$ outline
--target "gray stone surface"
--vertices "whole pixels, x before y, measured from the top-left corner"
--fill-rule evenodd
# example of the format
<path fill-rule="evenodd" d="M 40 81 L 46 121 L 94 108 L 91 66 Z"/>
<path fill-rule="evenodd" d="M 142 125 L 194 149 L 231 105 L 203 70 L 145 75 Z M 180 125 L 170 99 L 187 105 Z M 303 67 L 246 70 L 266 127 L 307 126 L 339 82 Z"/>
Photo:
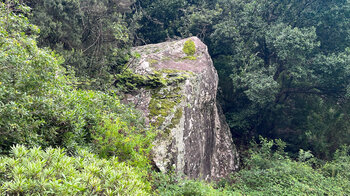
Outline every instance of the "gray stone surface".
<path fill-rule="evenodd" d="M 135 48 L 133 51 L 139 53 L 141 57 L 134 62 L 131 67 L 134 73 L 146 76 L 159 77 L 167 84 L 160 88 L 142 88 L 131 93 L 125 95 L 125 100 L 134 103 L 138 109 L 142 111 L 147 120 L 147 123 L 151 123 L 159 132 L 153 148 L 153 159 L 156 166 L 163 172 L 173 169 L 178 173 L 193 179 L 216 180 L 226 176 L 236 170 L 238 166 L 238 155 L 235 147 L 233 143 L 230 131 L 220 107 L 216 101 L 216 97 L 218 82 L 218 76 L 211 59 L 208 53 L 206 45 L 200 41 L 197 37 L 193 37 L 186 39 L 177 41 L 148 45 Z M 184 42 L 190 39 L 195 43 L 196 49 L 195 58 L 187 58 L 183 50 Z"/>

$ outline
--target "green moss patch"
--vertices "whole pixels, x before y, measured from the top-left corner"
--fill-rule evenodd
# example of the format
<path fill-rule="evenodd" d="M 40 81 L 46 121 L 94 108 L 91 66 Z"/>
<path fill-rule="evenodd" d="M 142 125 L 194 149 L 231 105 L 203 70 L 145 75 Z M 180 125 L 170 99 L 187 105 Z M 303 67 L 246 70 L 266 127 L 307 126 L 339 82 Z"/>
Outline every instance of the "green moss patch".
<path fill-rule="evenodd" d="M 193 72 L 180 70 L 172 69 L 164 69 L 157 71 L 160 73 L 166 75 L 168 87 L 170 85 L 178 85 L 178 84 L 183 82 L 187 79 L 192 75 L 193 75 Z"/>
<path fill-rule="evenodd" d="M 134 74 L 131 70 L 127 70 L 122 74 L 117 75 L 117 79 L 115 84 L 123 90 L 127 92 L 133 91 L 142 88 L 148 88 L 151 92 L 151 98 L 148 109 L 149 109 L 149 119 L 153 119 L 152 126 L 158 127 L 162 126 L 167 119 L 171 121 L 171 124 L 164 129 L 166 134 L 169 134 L 171 129 L 176 127 L 177 124 L 179 124 L 183 111 L 177 107 L 181 102 L 183 97 L 180 93 L 182 89 L 181 89 L 180 85 L 194 73 L 186 71 L 171 69 L 160 69 L 162 70 L 155 71 L 150 75 L 142 76 L 144 75 Z M 170 119 L 171 115 L 173 117 Z"/>
<path fill-rule="evenodd" d="M 151 66 L 152 66 L 158 63 L 159 61 L 155 59 L 149 59 L 148 61 L 150 65 Z"/>
<path fill-rule="evenodd" d="M 172 59 L 169 57 L 164 57 L 160 60 L 163 61 L 168 61 Z"/>
<path fill-rule="evenodd" d="M 180 94 L 181 88 L 179 87 L 173 87 L 175 88 L 166 89 L 162 89 L 155 92 L 153 92 L 151 100 L 149 106 L 149 110 L 150 112 L 149 117 L 150 119 L 155 118 L 156 120 L 151 124 L 156 127 L 160 127 L 164 122 L 166 118 L 166 117 L 170 116 L 176 106 L 177 105 L 181 103 L 181 100 L 183 96 Z"/>
<path fill-rule="evenodd" d="M 183 110 L 182 108 L 178 108 L 175 113 L 172 119 L 171 120 L 171 124 L 168 125 L 164 130 L 165 135 L 169 135 L 171 131 L 171 129 L 175 128 L 180 122 L 181 118 L 183 114 Z"/>
<path fill-rule="evenodd" d="M 183 57 L 182 59 L 187 60 L 197 60 L 197 57 L 193 56 L 185 56 L 187 57 Z"/>
<path fill-rule="evenodd" d="M 186 41 L 183 47 L 183 52 L 188 56 L 192 56 L 194 55 L 196 51 L 196 47 L 194 42 L 190 39 Z"/>
<path fill-rule="evenodd" d="M 122 90 L 122 91 L 127 92 L 133 91 L 143 87 L 146 88 L 152 89 L 166 86 L 167 85 L 167 81 L 162 75 L 162 73 L 156 72 L 155 72 L 151 75 L 149 75 L 145 76 L 133 73 L 130 69 L 126 70 L 121 74 L 116 75 L 116 77 L 115 86 Z"/>
<path fill-rule="evenodd" d="M 178 108 L 175 113 L 174 117 L 172 118 L 171 123 L 171 124 L 167 127 L 171 129 L 176 127 L 180 122 L 181 118 L 183 114 L 183 110 L 182 108 Z"/>
<path fill-rule="evenodd" d="M 159 72 L 167 74 L 175 74 L 180 73 L 180 71 L 175 69 L 163 69 L 159 70 Z"/>

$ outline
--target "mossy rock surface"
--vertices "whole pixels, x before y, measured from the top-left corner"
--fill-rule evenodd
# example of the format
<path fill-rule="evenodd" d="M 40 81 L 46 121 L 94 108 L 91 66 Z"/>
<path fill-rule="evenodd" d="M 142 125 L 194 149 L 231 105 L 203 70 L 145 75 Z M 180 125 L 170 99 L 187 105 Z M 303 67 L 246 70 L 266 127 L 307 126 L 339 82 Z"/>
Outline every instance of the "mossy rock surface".
<path fill-rule="evenodd" d="M 153 118 L 156 120 L 151 124 L 156 127 L 160 127 L 164 122 L 167 117 L 171 116 L 175 107 L 179 104 L 181 103 L 183 97 L 181 94 L 181 88 L 177 86 L 178 87 L 171 87 L 163 89 L 160 89 L 154 90 L 149 106 L 150 113 L 149 114 L 149 118 Z"/>

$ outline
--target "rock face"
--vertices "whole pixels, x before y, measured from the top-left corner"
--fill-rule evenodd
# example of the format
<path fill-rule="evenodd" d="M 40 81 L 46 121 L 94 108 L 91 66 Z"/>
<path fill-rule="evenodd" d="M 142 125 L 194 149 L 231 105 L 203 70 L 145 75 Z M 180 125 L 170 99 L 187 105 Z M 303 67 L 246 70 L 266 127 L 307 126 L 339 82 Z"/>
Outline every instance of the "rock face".
<path fill-rule="evenodd" d="M 224 177 L 237 169 L 238 165 L 238 155 L 232 140 L 230 131 L 220 107 L 216 102 L 216 97 L 218 82 L 218 77 L 206 47 L 196 36 L 183 40 L 143 46 L 135 48 L 134 52 L 140 56 L 131 64 L 130 68 L 140 81 L 135 83 L 139 86 L 125 95 L 125 101 L 134 103 L 137 108 L 142 111 L 148 122 L 159 131 L 153 149 L 153 160 L 156 166 L 163 172 L 173 169 L 178 173 L 193 179 L 215 180 Z"/>

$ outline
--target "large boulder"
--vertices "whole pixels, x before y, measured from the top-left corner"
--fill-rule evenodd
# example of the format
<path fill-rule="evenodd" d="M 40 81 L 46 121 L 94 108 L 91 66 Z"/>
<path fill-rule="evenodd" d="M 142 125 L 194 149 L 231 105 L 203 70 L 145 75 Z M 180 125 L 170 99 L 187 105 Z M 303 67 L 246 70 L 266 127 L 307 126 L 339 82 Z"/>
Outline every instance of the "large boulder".
<path fill-rule="evenodd" d="M 142 46 L 133 49 L 137 57 L 130 64 L 130 72 L 128 77 L 120 77 L 119 81 L 129 85 L 124 101 L 131 102 L 142 112 L 149 123 L 159 131 L 152 152 L 154 164 L 163 172 L 173 169 L 178 173 L 193 179 L 216 180 L 226 176 L 236 170 L 238 166 L 238 156 L 230 131 L 220 107 L 216 101 L 218 77 L 205 44 L 196 37 L 182 40 Z"/>

